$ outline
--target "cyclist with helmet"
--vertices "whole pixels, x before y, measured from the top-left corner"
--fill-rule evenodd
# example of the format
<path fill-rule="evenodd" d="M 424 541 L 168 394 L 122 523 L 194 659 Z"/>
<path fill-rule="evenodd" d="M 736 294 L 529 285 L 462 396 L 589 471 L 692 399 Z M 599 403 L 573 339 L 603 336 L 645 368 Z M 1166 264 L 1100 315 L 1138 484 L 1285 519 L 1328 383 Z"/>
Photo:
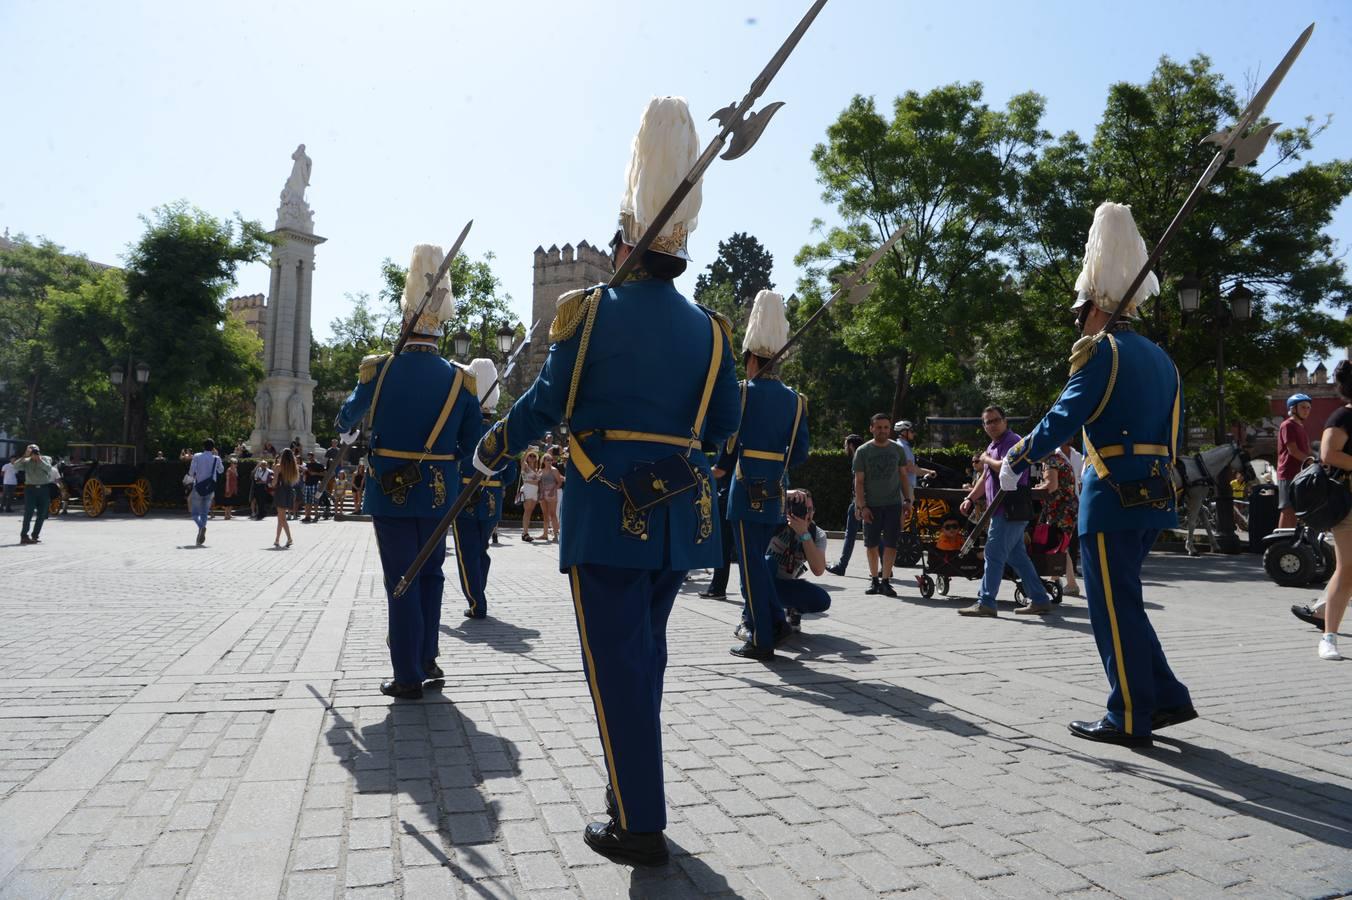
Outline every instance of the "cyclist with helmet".
<path fill-rule="evenodd" d="M 1287 399 L 1287 417 L 1279 427 L 1278 438 L 1277 468 L 1278 502 L 1280 513 L 1278 528 L 1294 528 L 1296 524 L 1296 515 L 1290 499 L 1290 484 L 1311 456 L 1311 444 L 1305 423 L 1312 410 L 1312 400 L 1306 393 L 1295 393 Z"/>

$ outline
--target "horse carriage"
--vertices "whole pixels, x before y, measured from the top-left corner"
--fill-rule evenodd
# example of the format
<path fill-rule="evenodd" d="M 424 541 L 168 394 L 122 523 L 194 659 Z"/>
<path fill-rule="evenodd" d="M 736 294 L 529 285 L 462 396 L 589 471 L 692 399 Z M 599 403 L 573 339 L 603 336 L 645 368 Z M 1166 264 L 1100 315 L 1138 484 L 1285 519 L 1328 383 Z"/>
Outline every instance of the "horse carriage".
<path fill-rule="evenodd" d="M 136 446 L 122 444 L 70 443 L 68 447 L 68 460 L 62 467 L 62 491 L 73 503 L 77 499 L 86 516 L 98 517 L 120 498 L 125 500 L 130 511 L 139 518 L 149 512 L 151 497 L 151 484 L 146 476 Z"/>

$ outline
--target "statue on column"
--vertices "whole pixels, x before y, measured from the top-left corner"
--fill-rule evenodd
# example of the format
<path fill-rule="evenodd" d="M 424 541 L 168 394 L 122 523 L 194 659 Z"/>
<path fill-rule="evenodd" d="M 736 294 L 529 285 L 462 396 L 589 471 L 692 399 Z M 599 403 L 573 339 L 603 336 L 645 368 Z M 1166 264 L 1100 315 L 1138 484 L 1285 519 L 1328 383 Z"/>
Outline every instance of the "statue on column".
<path fill-rule="evenodd" d="M 281 197 L 284 202 L 293 197 L 300 201 L 304 202 L 304 192 L 309 183 L 312 169 L 312 161 L 305 151 L 305 146 L 302 142 L 291 156 L 293 163 L 293 168 L 283 189 Z"/>
<path fill-rule="evenodd" d="M 289 429 L 297 433 L 303 433 L 307 431 L 307 426 L 303 400 L 298 390 L 293 392 L 287 401 L 287 416 Z"/>
<path fill-rule="evenodd" d="M 271 426 L 272 410 L 272 400 L 270 392 L 265 388 L 260 388 L 256 397 L 257 430 L 265 432 Z"/>
<path fill-rule="evenodd" d="M 307 232 L 313 230 L 313 216 L 304 195 L 309 183 L 312 170 L 312 161 L 305 151 L 305 146 L 302 142 L 291 156 L 294 164 L 280 195 L 277 228 L 294 227 Z"/>

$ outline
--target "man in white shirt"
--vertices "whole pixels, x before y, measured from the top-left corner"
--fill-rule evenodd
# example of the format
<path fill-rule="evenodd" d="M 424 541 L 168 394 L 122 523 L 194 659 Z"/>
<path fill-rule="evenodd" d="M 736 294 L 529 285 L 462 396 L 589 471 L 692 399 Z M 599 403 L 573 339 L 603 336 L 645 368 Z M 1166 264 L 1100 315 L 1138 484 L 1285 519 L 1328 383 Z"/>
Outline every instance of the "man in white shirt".
<path fill-rule="evenodd" d="M 203 443 L 203 450 L 192 457 L 188 473 L 191 478 L 191 486 L 189 490 L 189 509 L 194 521 L 198 526 L 197 546 L 204 545 L 207 525 L 217 480 L 223 472 L 223 465 L 220 457 L 216 454 L 214 441 L 208 437 Z"/>
<path fill-rule="evenodd" d="M 3 474 L 3 498 L 0 502 L 0 511 L 7 512 L 13 512 L 13 502 L 17 489 L 17 469 L 12 461 L 6 460 L 0 470 Z"/>

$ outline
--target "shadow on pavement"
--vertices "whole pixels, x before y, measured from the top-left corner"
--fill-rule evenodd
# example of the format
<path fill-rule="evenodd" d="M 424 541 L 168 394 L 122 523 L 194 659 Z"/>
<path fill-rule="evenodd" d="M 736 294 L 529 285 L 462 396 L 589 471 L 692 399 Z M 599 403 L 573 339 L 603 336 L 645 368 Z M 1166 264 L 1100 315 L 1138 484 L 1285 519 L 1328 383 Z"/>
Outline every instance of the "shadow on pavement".
<path fill-rule="evenodd" d="M 531 652 L 534 640 L 540 638 L 540 632 L 534 629 L 524 628 L 494 617 L 490 614 L 482 619 L 461 619 L 460 624 L 453 628 L 443 623 L 440 627 L 441 633 L 467 644 L 488 646 L 494 650 L 510 654 L 525 655 Z"/>
<path fill-rule="evenodd" d="M 1170 585 L 1180 581 L 1200 581 L 1209 583 L 1228 584 L 1238 579 L 1254 577 L 1265 581 L 1261 555 L 1244 552 L 1235 555 L 1217 554 L 1207 554 L 1197 557 L 1152 551 L 1143 565 L 1143 577 L 1150 583 Z"/>
<path fill-rule="evenodd" d="M 830 656 L 839 657 L 843 660 L 866 662 L 874 661 L 878 657 L 868 652 L 871 648 L 857 642 L 835 635 L 813 632 L 799 632 L 782 645 L 785 650 L 795 651 L 799 662 L 810 659 L 819 659 Z M 803 620 L 809 627 L 819 620 L 816 615 L 810 615 Z"/>
<path fill-rule="evenodd" d="M 781 656 L 764 667 L 764 671 L 781 680 L 780 685 L 724 673 L 748 686 L 757 688 L 786 699 L 810 703 L 852 716 L 885 716 L 907 720 L 923 726 L 943 730 L 959 736 L 974 736 L 988 733 L 982 726 L 952 713 L 931 708 L 943 702 L 936 698 L 889 683 L 863 681 L 818 674 L 797 660 Z"/>
<path fill-rule="evenodd" d="M 323 702 L 331 722 L 324 737 L 334 758 L 352 775 L 355 795 L 390 794 L 401 828 L 463 883 L 471 894 L 493 899 L 500 895 L 476 881 L 476 874 L 495 869 L 495 855 L 480 852 L 480 845 L 493 846 L 498 828 L 497 805 L 482 789 L 485 773 L 497 778 L 520 775 L 519 754 L 513 741 L 482 731 L 464 712 L 448 703 L 396 702 L 384 708 L 361 707 L 358 715 L 380 717 L 360 726 L 347 718 L 311 686 L 310 692 Z M 456 862 L 457 858 L 469 863 L 470 872 Z"/>
<path fill-rule="evenodd" d="M 690 897 L 713 896 L 739 898 L 743 896 L 734 890 L 723 875 L 716 872 L 696 856 L 691 855 L 675 841 L 667 838 L 672 859 L 666 866 L 655 868 L 632 867 L 628 896 L 633 900 L 645 900 L 654 896 L 673 897 Z"/>
<path fill-rule="evenodd" d="M 1143 756 L 1162 766 L 1173 768 L 1190 777 L 1173 779 L 1158 769 L 1129 761 L 1105 760 L 1085 755 L 1081 758 L 1105 767 L 1127 771 L 1131 774 L 1197 797 L 1246 817 L 1260 820 L 1330 846 L 1352 850 L 1352 791 L 1339 785 L 1311 779 L 1247 762 L 1221 751 L 1157 734 L 1155 749 L 1138 751 Z"/>

